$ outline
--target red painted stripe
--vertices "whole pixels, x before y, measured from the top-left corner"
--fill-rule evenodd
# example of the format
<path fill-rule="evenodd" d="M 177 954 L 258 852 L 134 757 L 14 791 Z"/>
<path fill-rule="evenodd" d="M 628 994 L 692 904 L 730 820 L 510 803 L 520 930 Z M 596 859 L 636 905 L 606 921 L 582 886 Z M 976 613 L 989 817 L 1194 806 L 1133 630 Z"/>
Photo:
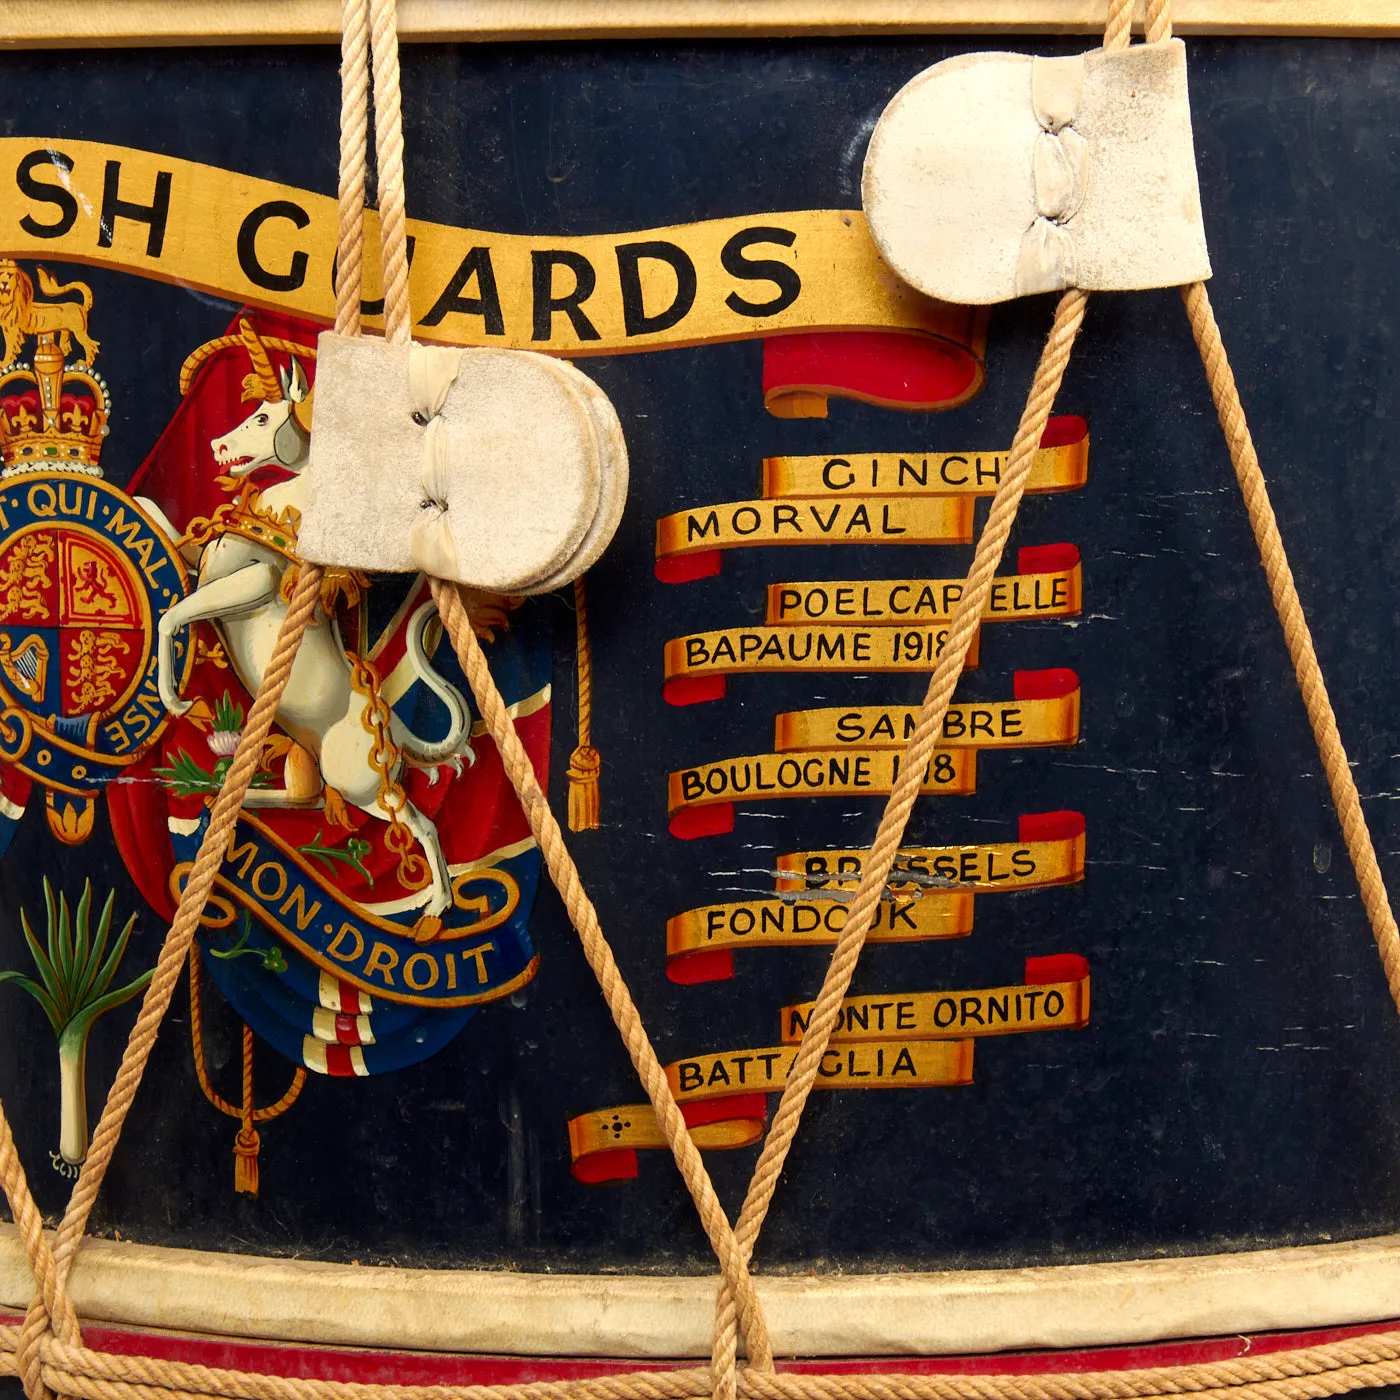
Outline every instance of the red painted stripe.
<path fill-rule="evenodd" d="M 795 390 L 856 400 L 888 407 L 934 409 L 948 407 L 961 401 L 980 385 L 983 373 L 974 327 L 976 313 L 971 313 L 956 338 L 910 331 L 868 330 L 802 332 L 763 339 L 763 387 L 765 404 L 773 411 L 773 400 Z"/>
<path fill-rule="evenodd" d="M 348 1047 L 343 1045 L 335 1045 L 327 1044 L 326 1050 L 327 1073 L 334 1077 L 355 1077 L 355 1072 Z"/>
<path fill-rule="evenodd" d="M 1023 574 L 1068 571 L 1080 563 L 1080 553 L 1078 547 L 1069 543 L 1056 543 L 1047 545 L 1022 547 L 1017 554 L 1017 572 Z"/>
<path fill-rule="evenodd" d="M 1077 981 L 1089 976 L 1089 965 L 1087 959 L 1081 955 L 1071 953 L 1026 958 L 1023 978 L 1027 985 L 1037 985 Z"/>
<path fill-rule="evenodd" d="M 1037 841 L 1068 839 L 1085 834 L 1086 826 L 1084 814 L 1076 811 L 1062 810 L 1050 812 L 1020 815 L 1018 826 L 1018 841 L 1022 843 Z"/>
<path fill-rule="evenodd" d="M 0 764 L 0 794 L 20 808 L 26 807 L 32 787 L 32 779 L 18 769 L 6 764 Z"/>
<path fill-rule="evenodd" d="M 339 981 L 339 996 L 341 1012 L 352 1017 L 360 1014 L 360 1007 L 358 989 L 352 985 L 343 981 Z"/>
<path fill-rule="evenodd" d="M 695 1127 L 723 1120 L 748 1117 L 764 1120 L 767 1113 L 767 1099 L 765 1093 L 749 1093 L 718 1099 L 681 1105 L 682 1114 L 688 1126 Z"/>
<path fill-rule="evenodd" d="M 617 1148 L 587 1154 L 571 1163 L 571 1174 L 582 1183 L 590 1185 L 599 1185 L 635 1179 L 638 1175 L 638 1162 L 636 1150 L 629 1148 Z"/>
<path fill-rule="evenodd" d="M 1072 694 L 1080 685 L 1077 673 L 1069 668 L 1050 668 L 1034 671 L 1016 671 L 1013 675 L 1013 696 L 1017 701 L 1057 698 Z"/>
<path fill-rule="evenodd" d="M 1088 435 L 1088 426 L 1085 419 L 1077 415 L 1058 415 L 1050 418 L 1045 431 L 1042 436 L 1040 446 L 1045 449 L 1073 444 L 1083 440 Z"/>
<path fill-rule="evenodd" d="M 663 683 L 663 697 L 668 704 L 679 707 L 721 699 L 726 695 L 726 676 L 709 676 L 679 677 Z"/>
<path fill-rule="evenodd" d="M 699 1366 L 699 1359 L 671 1361 L 623 1359 L 468 1356 L 361 1350 L 223 1339 L 84 1325 L 85 1344 L 99 1350 L 267 1374 L 369 1383 L 413 1385 L 492 1385 L 573 1379 Z M 778 1362 L 779 1371 L 813 1374 L 1057 1374 L 1205 1363 L 1306 1348 L 1398 1329 L 1400 1320 L 1326 1329 L 1168 1342 L 1149 1345 L 1054 1352 L 1041 1351 L 971 1356 L 850 1358 Z M 0 1313 L 0 1324 L 19 1326 L 24 1320 L 20 1314 Z"/>
<path fill-rule="evenodd" d="M 734 964 L 732 950 L 701 950 L 676 956 L 668 961 L 665 971 L 669 980 L 680 985 L 691 985 L 731 979 L 734 974 Z"/>
<path fill-rule="evenodd" d="M 337 1039 L 340 1045 L 351 1046 L 361 1044 L 356 1018 L 352 1015 L 342 1013 L 335 1015 L 335 1028 Z"/>
<path fill-rule="evenodd" d="M 675 837 L 683 841 L 732 832 L 734 828 L 734 809 L 732 803 L 716 803 L 708 806 L 680 809 L 669 820 L 669 831 Z"/>
<path fill-rule="evenodd" d="M 720 574 L 722 566 L 722 551 L 713 550 L 678 556 L 668 556 L 657 559 L 654 565 L 655 576 L 660 582 L 673 584 L 689 582 Z"/>

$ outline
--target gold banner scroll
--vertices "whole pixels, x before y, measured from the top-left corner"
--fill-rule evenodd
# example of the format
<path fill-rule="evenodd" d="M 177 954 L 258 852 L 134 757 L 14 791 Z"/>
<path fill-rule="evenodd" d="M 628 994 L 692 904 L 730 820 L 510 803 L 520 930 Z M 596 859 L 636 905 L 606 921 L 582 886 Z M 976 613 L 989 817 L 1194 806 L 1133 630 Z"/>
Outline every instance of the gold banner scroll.
<path fill-rule="evenodd" d="M 1071 810 L 1021 815 L 1017 842 L 958 846 L 902 848 L 898 854 L 887 888 L 894 893 L 917 889 L 940 892 L 962 889 L 979 893 L 1002 892 L 1076 883 L 1083 879 L 1085 860 L 1085 822 L 1082 814 Z M 795 852 L 777 857 L 777 892 L 815 891 L 857 887 L 866 850 L 832 850 Z"/>
<path fill-rule="evenodd" d="M 666 1075 L 699 1146 L 736 1147 L 746 1131 L 753 1130 L 752 1142 L 761 1134 L 766 1108 L 765 1094 L 782 1091 L 797 1051 L 791 1045 L 713 1053 L 667 1064 Z M 973 1040 L 905 1040 L 888 1039 L 830 1048 L 821 1060 L 814 1088 L 825 1089 L 883 1089 L 966 1086 L 973 1078 Z M 577 1179 L 593 1184 L 636 1177 L 636 1149 L 664 1145 L 646 1106 L 622 1105 L 575 1117 L 568 1122 L 573 1172 Z M 707 1127 L 714 1137 L 702 1138 L 694 1128 Z"/>
<path fill-rule="evenodd" d="M 811 210 L 741 216 L 635 232 L 577 237 L 511 235 L 409 220 L 414 339 L 462 345 L 493 345 L 584 355 L 824 330 L 877 329 L 919 331 L 980 362 L 985 321 L 978 310 L 925 299 L 900 282 L 881 261 L 860 211 Z M 154 152 L 64 138 L 0 138 L 0 249 L 11 256 L 105 266 L 327 323 L 334 319 L 333 263 L 337 223 L 336 197 Z M 365 233 L 368 248 L 378 247 L 377 215 L 369 211 Z M 366 297 L 381 296 L 368 268 Z M 381 306 L 374 303 L 368 323 L 378 325 Z"/>
<path fill-rule="evenodd" d="M 740 627 L 673 638 L 666 642 L 663 653 L 663 695 L 668 704 L 683 706 L 722 698 L 726 693 L 728 676 L 741 674 L 926 672 L 933 669 L 947 641 L 948 626 L 904 629 L 820 626 L 780 626 Z M 973 670 L 979 662 L 980 630 L 972 638 L 963 670 Z"/>
<path fill-rule="evenodd" d="M 671 981 L 685 985 L 727 979 L 733 976 L 733 950 L 737 948 L 822 946 L 835 944 L 846 924 L 850 897 L 811 898 L 787 896 L 717 904 L 691 909 L 668 919 L 666 931 L 667 975 Z M 917 942 L 967 936 L 973 926 L 973 896 L 970 891 L 914 891 L 885 897 L 878 906 L 867 942 Z"/>
<path fill-rule="evenodd" d="M 781 583 L 768 585 L 766 623 L 787 625 L 812 624 L 910 627 L 950 621 L 963 591 L 963 578 L 953 579 L 847 580 Z M 1082 607 L 1082 580 L 1077 547 L 1064 544 L 1021 549 L 1016 574 L 995 578 L 983 617 L 986 622 L 1016 621 L 1079 615 Z"/>
<path fill-rule="evenodd" d="M 883 544 L 916 545 L 969 543 L 972 537 L 974 502 L 971 498 L 929 496 L 903 499 L 855 496 L 828 500 L 740 501 L 700 507 L 660 518 L 656 526 L 656 576 L 662 582 L 680 582 L 718 572 L 719 551 L 760 546 Z M 696 573 L 686 561 L 693 555 L 704 561 L 705 574 Z"/>
<path fill-rule="evenodd" d="M 673 836 L 686 840 L 733 831 L 734 802 L 765 802 L 782 798 L 886 795 L 892 790 L 903 756 L 901 749 L 861 751 L 812 750 L 731 758 L 672 772 L 668 781 L 669 830 Z M 926 768 L 920 791 L 927 795 L 968 795 L 976 791 L 976 750 L 936 751 Z"/>
<path fill-rule="evenodd" d="M 972 1081 L 973 1042 L 969 1040 L 912 1041 L 875 1038 L 840 1050 L 830 1049 L 819 1064 L 816 1088 L 881 1088 L 962 1086 Z M 790 1045 L 720 1052 L 677 1061 L 665 1067 L 666 1076 L 678 1101 L 682 1104 L 746 1093 L 782 1091 L 797 1051 Z"/>
<path fill-rule="evenodd" d="M 763 466 L 763 496 L 767 498 L 844 496 L 992 495 L 997 487 L 1010 452 L 971 450 L 959 452 L 893 454 L 850 453 L 837 456 L 778 456 L 765 459 Z M 1087 423 L 1076 415 L 1051 418 L 1035 457 L 1025 490 L 1029 493 L 1061 492 L 1081 488 L 1087 480 L 1089 443 Z"/>
<path fill-rule="evenodd" d="M 1026 959 L 1025 984 L 977 990 L 854 996 L 843 999 L 832 1043 L 873 1041 L 896 1035 L 909 1039 L 955 1039 L 1081 1028 L 1088 1024 L 1090 1013 L 1090 979 L 1087 961 L 1077 954 L 1066 954 Z M 785 1006 L 781 1013 L 781 1035 L 785 1043 L 798 1044 L 806 1029 L 816 1002 Z"/>
<path fill-rule="evenodd" d="M 942 748 L 1000 749 L 1075 744 L 1079 738 L 1080 692 L 1077 674 L 1067 668 L 1013 673 L 1014 701 L 962 702 L 948 706 L 939 743 Z M 814 748 L 904 748 L 918 724 L 918 706 L 873 706 L 869 707 L 834 707 L 783 713 L 776 716 L 774 747 L 777 752 Z"/>
<path fill-rule="evenodd" d="M 588 1185 L 636 1178 L 637 1151 L 663 1149 L 668 1147 L 650 1103 L 620 1105 L 573 1117 L 568 1123 L 572 1175 Z M 682 1112 L 695 1144 L 703 1150 L 723 1150 L 749 1146 L 762 1136 L 766 1122 L 767 1098 L 761 1094 L 682 1106 Z"/>

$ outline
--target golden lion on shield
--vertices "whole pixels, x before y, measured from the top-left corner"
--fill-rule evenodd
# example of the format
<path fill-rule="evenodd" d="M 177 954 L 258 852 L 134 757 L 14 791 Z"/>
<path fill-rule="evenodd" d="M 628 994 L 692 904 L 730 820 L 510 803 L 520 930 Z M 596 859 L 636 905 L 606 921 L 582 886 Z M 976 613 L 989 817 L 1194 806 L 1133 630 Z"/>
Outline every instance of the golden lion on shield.
<path fill-rule="evenodd" d="M 74 291 L 79 293 L 80 301 L 44 302 L 36 300 L 33 282 L 14 260 L 0 257 L 0 329 L 4 338 L 3 364 L 13 363 L 22 351 L 25 338 L 32 335 L 57 334 L 59 347 L 66 357 L 75 338 L 80 343 L 89 366 L 95 359 L 100 344 L 88 334 L 88 318 L 92 303 L 91 288 L 79 281 L 60 285 L 42 265 L 37 270 L 40 287 L 45 296 L 58 297 Z"/>

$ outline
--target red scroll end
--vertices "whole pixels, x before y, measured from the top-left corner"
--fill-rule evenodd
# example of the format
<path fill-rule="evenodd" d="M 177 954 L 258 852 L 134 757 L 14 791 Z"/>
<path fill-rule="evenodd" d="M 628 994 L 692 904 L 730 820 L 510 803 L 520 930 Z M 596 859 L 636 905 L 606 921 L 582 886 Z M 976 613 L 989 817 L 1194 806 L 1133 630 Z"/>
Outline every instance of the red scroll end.
<path fill-rule="evenodd" d="M 680 707 L 722 699 L 726 693 L 726 678 L 722 676 L 700 676 L 696 677 L 681 677 L 665 682 L 663 688 L 663 697 L 668 704 Z"/>
<path fill-rule="evenodd" d="M 715 1122 L 742 1119 L 756 1119 L 761 1123 L 766 1121 L 767 1101 L 765 1094 L 743 1094 L 681 1105 L 682 1114 L 688 1127 L 695 1128 Z"/>
<path fill-rule="evenodd" d="M 1077 954 L 1061 954 L 1026 958 L 1024 973 L 1024 984 L 1037 985 L 1081 981 L 1089 976 L 1089 965 L 1086 958 Z"/>
<path fill-rule="evenodd" d="M 1049 419 L 1040 443 L 1041 449 L 1048 449 L 1075 444 L 1083 440 L 1088 434 L 1087 420 L 1077 415 L 1056 415 Z"/>
<path fill-rule="evenodd" d="M 1018 841 L 1023 844 L 1031 842 L 1070 839 L 1084 835 L 1086 828 L 1085 816 L 1079 811 L 1061 810 L 1042 813 L 1021 815 L 1018 824 Z"/>
<path fill-rule="evenodd" d="M 691 554 L 658 558 L 654 565 L 655 577 L 661 582 L 671 584 L 685 583 L 720 574 L 722 566 L 722 552 L 718 550 L 708 550 Z"/>
<path fill-rule="evenodd" d="M 918 332 L 882 331 L 813 332 L 772 337 L 764 340 L 763 388 L 765 408 L 779 418 L 826 418 L 828 396 L 852 399 L 883 407 L 924 411 L 950 408 L 967 400 L 982 387 L 986 371 L 981 357 L 983 317 L 969 310 L 968 323 L 953 340 Z"/>
<path fill-rule="evenodd" d="M 680 809 L 669 819 L 669 832 L 678 839 L 690 840 L 713 835 L 728 834 L 734 830 L 734 809 L 732 803 L 717 803 L 710 805 Z"/>
<path fill-rule="evenodd" d="M 571 1172 L 575 1179 L 585 1184 L 598 1185 L 635 1179 L 638 1175 L 638 1159 L 635 1149 L 626 1148 L 590 1153 L 574 1161 L 571 1165 Z"/>
<path fill-rule="evenodd" d="M 1016 671 L 1013 676 L 1013 695 L 1016 700 L 1021 701 L 1062 698 L 1079 689 L 1080 682 L 1076 672 L 1069 668 L 1050 668 L 1036 671 Z"/>
<path fill-rule="evenodd" d="M 693 985 L 732 979 L 734 975 L 733 951 L 720 949 L 700 951 L 680 955 L 667 962 L 666 973 L 669 980 L 679 985 Z"/>
<path fill-rule="evenodd" d="M 1024 574 L 1063 572 L 1071 569 L 1080 563 L 1081 556 L 1077 546 L 1067 543 L 1058 543 L 1040 546 L 1030 546 L 1019 549 L 1017 556 L 1017 572 Z"/>

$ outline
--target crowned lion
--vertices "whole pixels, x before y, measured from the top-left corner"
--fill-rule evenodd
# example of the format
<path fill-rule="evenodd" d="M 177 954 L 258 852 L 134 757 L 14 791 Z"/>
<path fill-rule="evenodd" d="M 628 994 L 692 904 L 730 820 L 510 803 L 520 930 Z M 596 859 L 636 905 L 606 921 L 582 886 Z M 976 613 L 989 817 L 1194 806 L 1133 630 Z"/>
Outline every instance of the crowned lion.
<path fill-rule="evenodd" d="M 95 359 L 100 344 L 88 334 L 88 318 L 92 303 L 92 293 L 87 285 L 78 281 L 60 285 L 42 265 L 37 270 L 40 288 L 46 297 L 60 297 L 74 291 L 79 294 L 79 301 L 58 301 L 44 302 L 36 300 L 33 282 L 12 258 L 0 258 L 0 329 L 4 338 L 3 364 L 13 363 L 22 352 L 25 338 L 32 335 L 57 334 L 59 347 L 66 357 L 75 338 L 79 343 L 90 366 Z"/>

